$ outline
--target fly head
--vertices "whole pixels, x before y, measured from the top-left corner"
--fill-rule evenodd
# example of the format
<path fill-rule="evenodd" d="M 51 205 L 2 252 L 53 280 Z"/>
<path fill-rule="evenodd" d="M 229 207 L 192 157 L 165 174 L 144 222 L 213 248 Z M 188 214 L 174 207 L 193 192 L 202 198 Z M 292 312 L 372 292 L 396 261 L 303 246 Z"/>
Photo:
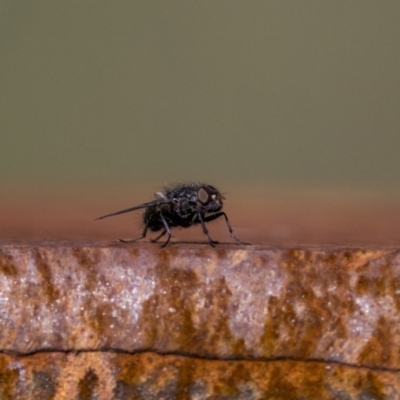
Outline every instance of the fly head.
<path fill-rule="evenodd" d="M 216 212 L 221 210 L 223 206 L 223 202 L 222 201 L 224 198 L 220 192 L 214 187 L 210 185 L 201 185 L 197 191 L 197 199 L 198 205 L 200 209 L 203 213 Z"/>

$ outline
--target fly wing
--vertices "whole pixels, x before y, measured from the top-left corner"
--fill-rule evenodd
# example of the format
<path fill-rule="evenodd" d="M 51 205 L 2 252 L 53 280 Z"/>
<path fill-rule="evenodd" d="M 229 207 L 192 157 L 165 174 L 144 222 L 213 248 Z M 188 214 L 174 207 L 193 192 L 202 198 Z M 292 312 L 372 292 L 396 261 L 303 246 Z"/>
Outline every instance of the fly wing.
<path fill-rule="evenodd" d="M 168 199 L 164 193 L 160 192 L 156 192 L 154 195 L 155 199 L 160 200 L 168 200 Z"/>
<path fill-rule="evenodd" d="M 126 209 L 109 214 L 100 217 L 95 220 L 98 220 L 103 219 L 109 217 L 114 216 L 125 213 L 144 208 L 151 206 L 165 204 L 170 203 L 173 201 L 167 199 L 163 200 L 164 199 L 157 199 L 159 200 L 154 200 L 146 203 Z"/>

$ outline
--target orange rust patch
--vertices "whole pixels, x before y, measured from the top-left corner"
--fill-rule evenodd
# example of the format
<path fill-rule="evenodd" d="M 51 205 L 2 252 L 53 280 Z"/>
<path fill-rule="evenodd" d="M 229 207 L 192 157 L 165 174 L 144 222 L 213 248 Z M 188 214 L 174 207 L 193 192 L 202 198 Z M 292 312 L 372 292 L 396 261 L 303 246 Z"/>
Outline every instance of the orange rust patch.
<path fill-rule="evenodd" d="M 193 381 L 193 370 L 194 364 L 193 360 L 185 359 L 182 364 L 178 371 L 177 378 L 177 388 L 175 397 L 176 399 L 189 400 L 191 399 L 190 386 Z"/>
<path fill-rule="evenodd" d="M 17 387 L 19 379 L 19 371 L 13 368 L 10 368 L 7 358 L 3 356 L 4 357 L 0 357 L 0 399 L 11 400 L 15 398 L 15 390 Z"/>
<path fill-rule="evenodd" d="M 262 353 L 264 357 L 269 357 L 273 352 L 276 347 L 280 335 L 279 331 L 280 327 L 277 321 L 279 317 L 275 311 L 277 309 L 278 299 L 274 296 L 270 296 L 268 302 L 268 318 L 264 325 L 263 334 L 261 338 L 261 345 L 263 349 L 263 353 Z"/>
<path fill-rule="evenodd" d="M 393 355 L 392 352 L 395 347 L 392 342 L 391 331 L 393 328 L 390 323 L 388 323 L 386 319 L 382 317 L 380 317 L 375 330 L 372 336 L 369 341 L 365 344 L 357 360 L 361 365 L 378 366 L 382 364 L 382 362 L 386 363 L 390 363 L 390 360 Z M 395 353 L 396 358 L 398 358 L 397 351 Z"/>
<path fill-rule="evenodd" d="M 274 372 L 271 376 L 264 394 L 270 396 L 270 398 L 283 399 L 294 399 L 299 398 L 299 394 L 296 387 L 290 382 L 287 379 L 288 372 L 282 368 L 277 367 Z"/>
<path fill-rule="evenodd" d="M 99 304 L 94 297 L 88 296 L 83 308 L 80 312 L 81 314 L 99 338 L 104 338 L 104 335 L 110 325 L 118 322 L 112 315 L 113 306 L 110 304 Z M 84 286 L 87 293 L 95 292 L 99 285 L 106 285 L 105 278 L 97 268 L 101 254 L 99 249 L 92 250 L 81 248 L 74 248 L 74 254 L 80 266 L 85 273 L 86 277 Z"/>
<path fill-rule="evenodd" d="M 99 380 L 98 376 L 96 374 L 93 370 L 94 369 L 89 369 L 83 378 L 79 380 L 78 385 L 78 399 L 81 400 L 90 400 L 94 398 L 95 398 L 96 390 L 98 386 Z"/>
<path fill-rule="evenodd" d="M 377 377 L 373 373 L 369 372 L 365 378 L 360 380 L 363 382 L 359 385 L 362 387 L 360 397 L 362 399 L 387 400 L 389 398 L 385 394 L 384 386 Z"/>
<path fill-rule="evenodd" d="M 390 290 L 392 294 L 394 302 L 395 302 L 397 312 L 400 313 L 400 277 L 395 277 L 391 279 L 389 283 Z"/>
<path fill-rule="evenodd" d="M 161 337 L 165 337 L 165 333 L 169 332 L 168 337 L 168 341 L 171 346 L 179 348 L 179 350 L 187 352 L 196 347 L 197 342 L 196 330 L 193 324 L 192 315 L 194 311 L 194 306 L 190 298 L 191 294 L 198 288 L 198 280 L 194 271 L 173 268 L 161 261 L 155 268 L 157 272 L 155 275 L 157 278 L 153 295 L 143 302 L 142 312 L 138 322 L 143 328 L 146 346 L 151 347 L 155 346 Z M 169 319 L 159 319 L 159 314 L 169 315 Z M 164 259 L 169 259 L 165 253 Z"/>
<path fill-rule="evenodd" d="M 47 261 L 43 258 L 42 254 L 37 248 L 34 252 L 35 260 L 36 267 L 41 277 L 42 283 L 42 287 L 45 294 L 47 296 L 51 303 L 54 303 L 60 296 L 59 290 L 54 286 L 52 274 L 51 269 Z"/>
<path fill-rule="evenodd" d="M 18 270 L 14 263 L 13 258 L 11 255 L 8 254 L 4 255 L 0 250 L 0 273 L 9 277 L 18 275 Z"/>

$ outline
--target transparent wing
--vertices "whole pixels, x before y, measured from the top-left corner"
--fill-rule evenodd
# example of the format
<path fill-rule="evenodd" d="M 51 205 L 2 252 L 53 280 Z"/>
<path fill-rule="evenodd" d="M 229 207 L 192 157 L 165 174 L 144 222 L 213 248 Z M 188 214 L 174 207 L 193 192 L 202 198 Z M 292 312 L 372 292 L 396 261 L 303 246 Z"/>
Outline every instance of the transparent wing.
<path fill-rule="evenodd" d="M 154 195 L 155 199 L 160 200 L 168 200 L 168 199 L 164 193 L 160 192 L 156 192 Z"/>
<path fill-rule="evenodd" d="M 125 213 L 140 209 L 145 208 L 156 205 L 167 204 L 172 202 L 172 200 L 162 199 L 158 199 L 143 204 L 126 209 L 122 210 L 96 218 L 96 220 L 98 220 L 113 216 L 114 216 Z"/>

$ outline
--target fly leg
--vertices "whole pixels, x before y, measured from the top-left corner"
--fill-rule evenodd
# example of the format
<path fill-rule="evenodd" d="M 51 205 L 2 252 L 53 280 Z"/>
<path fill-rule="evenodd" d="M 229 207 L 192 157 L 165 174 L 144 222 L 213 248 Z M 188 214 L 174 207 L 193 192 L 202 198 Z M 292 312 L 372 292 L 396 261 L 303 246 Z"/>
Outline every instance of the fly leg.
<path fill-rule="evenodd" d="M 156 242 L 163 236 L 167 233 L 166 229 L 164 229 L 162 233 L 154 239 L 151 239 L 151 242 L 155 243 Z"/>
<path fill-rule="evenodd" d="M 208 240 L 210 245 L 213 247 L 215 247 L 215 243 L 219 243 L 217 242 L 215 242 L 210 236 L 206 227 L 205 222 L 205 220 L 206 222 L 208 217 L 205 217 L 205 219 L 201 213 L 198 213 L 198 217 L 200 221 L 203 231 L 203 232 L 206 236 Z"/>
<path fill-rule="evenodd" d="M 166 233 L 168 233 L 168 238 L 165 242 L 165 243 L 161 245 L 161 248 L 164 248 L 169 242 L 172 236 L 172 234 L 169 226 L 166 220 L 161 211 L 160 212 L 160 217 L 163 223 L 165 228 L 165 232 L 159 238 L 165 234 Z"/>
<path fill-rule="evenodd" d="M 239 244 L 250 245 L 250 243 L 243 242 L 235 236 L 235 235 L 229 221 L 227 215 L 224 213 L 226 212 L 218 212 L 218 213 L 211 215 L 208 216 L 204 218 L 204 222 L 209 222 L 214 220 L 222 216 L 224 216 L 227 227 L 230 234 L 236 241 Z"/>
<path fill-rule="evenodd" d="M 148 228 L 149 221 L 148 221 L 145 226 L 141 236 L 138 237 L 130 240 L 127 240 L 119 239 L 119 242 L 124 243 L 132 243 L 137 241 L 145 237 L 147 232 Z"/>

